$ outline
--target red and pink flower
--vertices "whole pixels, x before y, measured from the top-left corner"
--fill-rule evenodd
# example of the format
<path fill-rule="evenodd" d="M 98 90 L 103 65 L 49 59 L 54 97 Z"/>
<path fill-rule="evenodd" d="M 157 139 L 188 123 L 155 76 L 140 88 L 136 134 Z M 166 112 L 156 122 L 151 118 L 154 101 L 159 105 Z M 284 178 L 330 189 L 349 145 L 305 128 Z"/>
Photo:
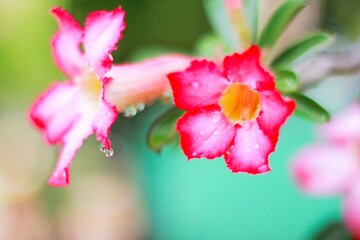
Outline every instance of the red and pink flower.
<path fill-rule="evenodd" d="M 356 239 L 360 239 L 360 104 L 355 104 L 334 118 L 329 123 L 324 125 L 320 128 L 320 132 L 326 141 L 325 144 L 318 144 L 310 146 L 302 150 L 295 156 L 292 168 L 293 175 L 297 183 L 306 193 L 316 196 L 327 196 L 340 195 L 344 197 L 343 210 L 345 223 L 348 227 L 355 235 Z"/>
<path fill-rule="evenodd" d="M 125 13 L 120 7 L 110 11 L 97 11 L 89 14 L 85 22 L 85 28 L 81 27 L 67 11 L 57 7 L 52 10 L 53 15 L 57 18 L 60 28 L 52 40 L 53 55 L 57 65 L 70 79 L 66 82 L 53 84 L 43 95 L 39 97 L 30 110 L 30 118 L 37 127 L 41 129 L 48 143 L 61 145 L 61 153 L 56 167 L 48 183 L 53 186 L 65 186 L 69 184 L 69 170 L 73 157 L 88 136 L 95 133 L 98 141 L 102 142 L 103 150 L 111 155 L 111 143 L 108 138 L 111 125 L 115 122 L 119 112 L 123 112 L 126 106 L 134 104 L 144 104 L 171 89 L 166 77 L 167 73 L 185 69 L 191 60 L 187 57 L 180 55 L 167 55 L 155 58 L 138 63 L 118 65 L 113 66 L 111 52 L 116 50 L 116 45 L 120 38 L 125 27 L 124 19 Z"/>
<path fill-rule="evenodd" d="M 275 150 L 280 128 L 288 116 L 293 112 L 295 105 L 292 100 L 284 99 L 275 88 L 273 76 L 260 65 L 260 52 L 258 46 L 253 46 L 242 54 L 235 54 L 224 58 L 223 67 L 219 67 L 213 62 L 205 60 L 192 62 L 190 67 L 186 71 L 173 73 L 168 75 L 173 92 L 176 106 L 187 111 L 177 124 L 177 129 L 181 138 L 181 145 L 184 152 L 189 159 L 203 157 L 211 159 L 224 155 L 227 166 L 234 172 L 263 173 L 269 171 L 268 158 L 269 154 Z"/>

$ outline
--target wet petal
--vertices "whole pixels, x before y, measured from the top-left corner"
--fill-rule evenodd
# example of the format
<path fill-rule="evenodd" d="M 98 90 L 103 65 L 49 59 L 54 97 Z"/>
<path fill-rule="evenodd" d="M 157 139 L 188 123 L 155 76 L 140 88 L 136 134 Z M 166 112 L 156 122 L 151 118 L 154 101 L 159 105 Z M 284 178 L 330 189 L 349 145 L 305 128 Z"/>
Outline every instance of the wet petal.
<path fill-rule="evenodd" d="M 225 72 L 228 78 L 232 82 L 237 82 L 245 84 L 252 87 L 253 89 L 260 90 L 269 89 L 273 89 L 275 85 L 272 75 L 263 68 L 260 64 L 260 49 L 254 45 L 242 54 L 233 54 L 235 55 L 225 57 L 224 62 L 224 66 Z"/>
<path fill-rule="evenodd" d="M 275 145 L 262 131 L 259 127 L 256 121 L 249 123 L 245 124 L 241 129 L 237 129 L 234 140 L 234 145 L 230 152 L 225 155 L 225 160 L 229 169 L 236 173 L 239 172 L 245 172 L 253 174 L 263 173 L 269 171 L 270 169 L 268 165 L 268 157 L 271 152 L 275 150 Z"/>
<path fill-rule="evenodd" d="M 122 32 L 125 28 L 125 23 L 124 21 L 125 13 L 120 7 L 110 11 L 98 11 L 90 13 L 87 18 L 85 24 L 85 31 L 84 42 L 85 54 L 89 64 L 92 66 L 100 78 L 108 71 L 110 70 L 112 62 L 112 57 L 108 55 L 110 55 L 112 51 L 116 50 L 116 45 L 119 40 L 122 36 Z"/>
<path fill-rule="evenodd" d="M 295 107 L 295 103 L 291 100 L 284 100 L 278 92 L 274 91 L 261 91 L 259 93 L 261 97 L 261 108 L 262 112 L 261 113 L 257 120 L 260 127 L 266 135 L 270 137 L 275 144 L 278 138 L 279 132 L 281 126 L 285 121 L 288 116 L 294 111 Z"/>
<path fill-rule="evenodd" d="M 225 88 L 229 85 L 229 81 L 225 77 L 215 63 L 204 60 L 202 61 L 193 61 L 188 69 L 182 72 L 173 73 L 168 75 L 173 92 L 175 105 L 180 108 L 187 110 L 189 110 L 200 107 L 208 106 L 213 104 L 217 104 Z"/>
<path fill-rule="evenodd" d="M 73 125 L 66 135 L 62 138 L 62 144 L 60 156 L 55 169 L 52 174 L 48 182 L 50 186 L 59 187 L 64 187 L 69 185 L 70 181 L 70 167 L 77 150 L 82 146 L 83 142 L 87 137 L 93 133 L 92 127 L 91 126 L 92 118 L 87 116 L 83 116 L 79 119 Z"/>
<path fill-rule="evenodd" d="M 111 144 L 108 138 L 108 137 L 110 133 L 110 128 L 114 122 L 115 122 L 118 115 L 118 113 L 115 106 L 108 103 L 103 100 L 101 104 L 100 110 L 96 115 L 92 123 L 92 127 L 97 136 L 97 140 L 103 143 L 103 144 L 106 149 L 110 149 L 111 148 Z"/>
<path fill-rule="evenodd" d="M 292 167 L 292 172 L 296 181 L 301 188 L 306 192 L 313 195 L 332 195 L 341 193 L 345 191 L 353 180 L 355 175 L 357 174 L 358 168 L 356 156 L 352 151 L 343 147 L 335 146 L 311 146 L 301 151 L 294 157 L 294 161 Z"/>
<path fill-rule="evenodd" d="M 344 221 L 349 230 L 353 233 L 355 239 L 360 239 L 360 183 L 359 178 L 354 188 L 350 194 L 345 197 L 345 200 L 343 206 Z"/>
<path fill-rule="evenodd" d="M 167 54 L 161 56 L 145 60 L 140 62 L 128 64 L 114 65 L 108 74 L 106 75 L 111 76 L 112 80 L 106 87 L 105 98 L 110 102 L 115 104 L 119 112 L 122 112 L 128 106 L 134 104 L 150 102 L 157 98 L 161 97 L 165 92 L 170 90 L 170 85 L 166 75 L 169 73 L 176 71 L 181 71 L 188 67 L 191 61 L 191 58 L 187 56 L 178 54 Z"/>
<path fill-rule="evenodd" d="M 360 104 L 355 104 L 350 107 L 341 113 L 340 113 L 327 124 L 322 127 L 322 133 L 330 140 L 336 142 L 341 142 L 360 141 Z"/>
<path fill-rule="evenodd" d="M 59 24 L 59 31 L 57 32 L 52 40 L 52 47 L 53 54 L 55 61 L 58 66 L 63 72 L 69 76 L 74 76 L 80 73 L 84 64 L 83 60 L 83 56 L 80 50 L 80 43 L 82 40 L 83 34 L 83 30 L 73 17 L 66 11 L 59 7 L 52 9 L 52 12 L 57 19 Z"/>
<path fill-rule="evenodd" d="M 223 155 L 232 143 L 235 132 L 235 128 L 222 114 L 219 110 L 213 108 L 209 109 L 203 109 L 193 112 L 188 112 L 177 122 L 177 129 L 181 138 L 181 145 L 184 152 L 189 159 L 194 158 L 207 157 L 205 158 L 211 159 Z"/>
<path fill-rule="evenodd" d="M 41 129 L 47 140 L 50 144 L 54 144 L 60 141 L 67 132 L 78 118 L 80 114 L 76 106 L 78 89 L 74 84 L 68 82 L 66 83 L 56 83 L 52 86 L 41 96 L 38 99 L 32 107 L 30 111 L 30 117 L 35 124 Z"/>

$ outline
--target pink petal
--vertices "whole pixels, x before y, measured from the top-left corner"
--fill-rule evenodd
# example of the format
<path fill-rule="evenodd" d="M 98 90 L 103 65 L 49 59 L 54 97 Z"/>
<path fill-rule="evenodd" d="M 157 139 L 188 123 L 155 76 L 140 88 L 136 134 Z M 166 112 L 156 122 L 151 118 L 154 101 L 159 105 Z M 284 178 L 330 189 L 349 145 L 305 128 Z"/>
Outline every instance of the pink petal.
<path fill-rule="evenodd" d="M 254 89 L 259 90 L 269 89 L 273 89 L 275 85 L 272 75 L 263 68 L 260 64 L 260 49 L 254 45 L 242 54 L 233 54 L 235 55 L 225 57 L 224 62 L 224 66 L 225 72 L 228 78 L 232 82 L 237 82 L 245 84 L 250 86 Z"/>
<path fill-rule="evenodd" d="M 112 62 L 112 58 L 110 55 L 112 51 L 116 50 L 116 45 L 119 40 L 122 36 L 122 32 L 125 28 L 125 23 L 124 21 L 125 13 L 120 7 L 111 11 L 99 11 L 93 12 L 89 14 L 86 20 L 85 27 L 84 46 L 85 50 L 85 54 L 89 64 L 93 68 L 100 78 L 108 71 L 110 70 Z"/>
<path fill-rule="evenodd" d="M 352 151 L 343 147 L 335 146 L 311 146 L 301 151 L 295 156 L 292 168 L 292 172 L 296 181 L 301 188 L 306 192 L 313 195 L 332 195 L 341 193 L 347 190 L 348 186 L 350 185 L 356 174 L 358 174 L 359 168 L 356 156 Z"/>
<path fill-rule="evenodd" d="M 356 239 L 360 239 L 360 181 L 358 180 L 354 188 L 351 193 L 347 196 L 345 198 L 343 209 L 344 219 L 345 223 L 348 228 L 353 234 L 355 238 Z"/>
<path fill-rule="evenodd" d="M 294 101 L 290 100 L 284 100 L 278 92 L 274 91 L 263 91 L 259 92 L 261 99 L 261 107 L 262 111 L 259 116 L 257 120 L 260 127 L 266 135 L 270 137 L 275 144 L 278 139 L 279 131 L 281 126 L 285 121 L 288 116 L 294 111 L 295 105 Z"/>
<path fill-rule="evenodd" d="M 83 30 L 73 17 L 66 11 L 59 7 L 52 9 L 52 12 L 57 19 L 59 24 L 59 31 L 57 32 L 52 40 L 52 46 L 53 54 L 55 61 L 58 66 L 63 72 L 69 76 L 73 76 L 78 75 L 81 71 L 84 64 L 83 60 L 83 56 L 80 50 L 80 43 L 82 40 L 83 34 Z"/>
<path fill-rule="evenodd" d="M 68 82 L 66 83 L 56 83 L 52 86 L 41 96 L 38 99 L 32 107 L 30 111 L 30 116 L 33 121 L 43 132 L 47 140 L 50 144 L 54 144 L 61 141 L 64 135 L 72 126 L 79 116 L 78 108 L 73 106 L 76 101 L 76 95 L 78 90 L 74 84 Z"/>
<path fill-rule="evenodd" d="M 233 149 L 231 148 L 230 152 L 225 155 L 225 160 L 229 169 L 233 172 L 245 172 L 253 174 L 262 173 L 269 171 L 270 169 L 268 165 L 268 155 L 275 149 L 275 145 L 261 130 L 258 125 L 256 121 L 247 123 L 241 128 L 237 129 L 235 136 Z"/>
<path fill-rule="evenodd" d="M 112 105 L 104 101 L 101 104 L 100 110 L 96 115 L 92 123 L 92 127 L 97 136 L 97 140 L 101 142 L 102 142 L 105 147 L 105 148 L 110 149 L 111 145 L 110 141 L 109 141 L 108 137 L 110 133 L 110 128 L 114 122 L 115 122 L 118 115 L 118 113 L 115 106 Z"/>
<path fill-rule="evenodd" d="M 234 137 L 235 131 L 234 125 L 227 120 L 218 109 L 210 108 L 208 109 L 203 109 L 192 112 L 187 112 L 183 117 L 178 120 L 177 129 L 181 138 L 181 145 L 184 152 L 188 158 L 197 158 L 204 157 L 211 159 L 223 155 L 232 143 Z"/>
<path fill-rule="evenodd" d="M 50 186 L 59 187 L 64 187 L 69 185 L 70 179 L 69 173 L 72 160 L 75 155 L 77 150 L 82 146 L 83 142 L 87 137 L 93 133 L 91 126 L 92 118 L 90 117 L 84 116 L 77 121 L 63 138 L 62 141 L 61 153 L 57 165 L 50 178 L 48 182 Z"/>
<path fill-rule="evenodd" d="M 199 107 L 207 106 L 218 103 L 224 89 L 229 85 L 229 81 L 225 77 L 218 67 L 214 63 L 205 60 L 201 61 L 194 60 L 186 71 L 173 73 L 168 75 L 173 92 L 175 105 L 180 108 L 187 110 L 190 110 Z"/>
<path fill-rule="evenodd" d="M 343 112 L 339 114 L 334 118 L 327 124 L 322 127 L 322 133 L 330 140 L 336 142 L 360 142 L 360 104 L 354 104 Z"/>
<path fill-rule="evenodd" d="M 113 79 L 106 88 L 105 98 L 109 100 L 110 102 L 115 104 L 119 112 L 122 112 L 128 106 L 132 104 L 147 103 L 152 101 L 157 98 L 161 97 L 165 92 L 170 91 L 170 85 L 166 75 L 169 73 L 176 71 L 181 71 L 190 65 L 191 58 L 188 56 L 177 54 L 167 54 L 161 56 L 145 60 L 140 62 L 128 64 L 114 65 L 110 71 L 106 75 L 111 77 Z"/>

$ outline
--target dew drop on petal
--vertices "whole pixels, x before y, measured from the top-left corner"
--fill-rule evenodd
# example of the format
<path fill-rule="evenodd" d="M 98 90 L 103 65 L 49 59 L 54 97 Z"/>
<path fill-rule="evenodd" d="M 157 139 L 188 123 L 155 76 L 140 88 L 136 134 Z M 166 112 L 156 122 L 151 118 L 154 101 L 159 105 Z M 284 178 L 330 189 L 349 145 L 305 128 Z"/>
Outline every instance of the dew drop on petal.
<path fill-rule="evenodd" d="M 217 136 L 219 132 L 218 131 L 217 129 L 216 131 L 214 131 L 213 135 Z"/>
<path fill-rule="evenodd" d="M 102 142 L 99 146 L 99 150 L 104 153 L 107 149 L 106 148 Z"/>
<path fill-rule="evenodd" d="M 142 112 L 145 108 L 145 104 L 143 103 L 138 103 L 137 106 L 137 110 L 138 112 Z"/>
<path fill-rule="evenodd" d="M 219 122 L 219 119 L 217 118 L 213 118 L 212 121 L 215 125 L 216 124 Z"/>
<path fill-rule="evenodd" d="M 192 87 L 194 88 L 198 88 L 200 86 L 199 82 L 196 82 L 196 81 L 192 83 Z"/>
<path fill-rule="evenodd" d="M 192 155 L 194 158 L 197 154 L 197 152 L 193 152 Z"/>
<path fill-rule="evenodd" d="M 105 152 L 105 156 L 108 157 L 112 157 L 114 153 L 113 149 L 111 147 L 109 150 L 108 148 Z"/>
<path fill-rule="evenodd" d="M 134 117 L 137 113 L 138 111 L 137 106 L 133 105 L 129 105 L 131 106 L 127 106 L 124 111 L 123 114 L 124 116 L 129 118 Z"/>
<path fill-rule="evenodd" d="M 258 143 L 257 142 L 254 146 L 255 149 L 259 149 L 260 147 Z"/>
<path fill-rule="evenodd" d="M 251 128 L 250 123 L 246 123 L 242 126 L 245 130 L 249 130 Z"/>
<path fill-rule="evenodd" d="M 201 137 L 202 136 L 206 134 L 205 133 L 202 129 L 200 132 Z"/>

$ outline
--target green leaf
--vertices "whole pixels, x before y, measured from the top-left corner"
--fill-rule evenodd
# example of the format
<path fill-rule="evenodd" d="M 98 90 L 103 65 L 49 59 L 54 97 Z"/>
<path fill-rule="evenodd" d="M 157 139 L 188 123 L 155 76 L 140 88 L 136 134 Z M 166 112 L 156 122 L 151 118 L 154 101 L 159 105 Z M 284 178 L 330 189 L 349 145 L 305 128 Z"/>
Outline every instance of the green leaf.
<path fill-rule="evenodd" d="M 319 49 L 320 47 L 325 45 L 329 43 L 332 39 L 331 35 L 325 32 L 317 32 L 306 37 L 291 46 L 274 59 L 271 65 L 274 68 L 284 67 L 288 66 L 294 62 L 295 60 L 304 55 L 307 53 L 312 52 L 316 49 Z"/>
<path fill-rule="evenodd" d="M 269 47 L 269 48 L 273 47 L 276 42 L 285 29 L 292 20 L 301 9 L 305 6 L 305 2 L 302 0 L 289 0 L 279 7 L 271 17 L 269 21 L 262 32 L 258 43 L 260 47 Z"/>
<path fill-rule="evenodd" d="M 303 117 L 318 123 L 323 123 L 329 121 L 330 117 L 330 114 L 321 106 L 313 100 L 310 98 L 300 93 L 292 93 L 287 95 L 297 102 L 296 103 L 296 113 Z"/>
<path fill-rule="evenodd" d="M 276 72 L 276 88 L 280 91 L 284 93 L 288 93 L 295 92 L 299 89 L 300 82 L 299 84 L 298 76 L 294 72 L 289 69 L 283 69 Z"/>
<path fill-rule="evenodd" d="M 154 122 L 151 126 L 147 134 L 147 142 L 150 148 L 159 153 L 163 147 L 174 139 L 176 135 L 176 123 L 179 118 L 183 115 L 184 111 L 174 107 L 168 110 L 162 115 L 157 119 Z"/>
<path fill-rule="evenodd" d="M 259 8 L 258 4 L 258 0 L 245 0 L 244 3 L 244 10 L 246 21 L 250 29 L 251 33 L 251 38 L 252 42 L 256 42 L 257 38 L 258 24 L 258 8 Z"/>
<path fill-rule="evenodd" d="M 241 49 L 240 42 L 236 31 L 233 27 L 231 21 L 225 8 L 223 0 L 203 0 L 203 3 L 210 22 L 215 32 L 222 40 L 226 45 L 230 47 L 232 51 L 236 51 Z"/>

